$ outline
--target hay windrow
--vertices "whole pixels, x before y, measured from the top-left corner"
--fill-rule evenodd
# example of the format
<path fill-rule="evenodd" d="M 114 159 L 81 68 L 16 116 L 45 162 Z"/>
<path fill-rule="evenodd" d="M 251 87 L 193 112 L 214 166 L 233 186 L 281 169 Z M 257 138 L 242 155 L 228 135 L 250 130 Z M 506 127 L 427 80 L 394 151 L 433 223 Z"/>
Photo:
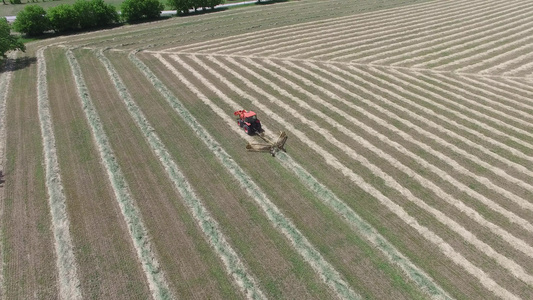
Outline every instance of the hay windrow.
<path fill-rule="evenodd" d="M 485 155 L 529 176 L 533 176 L 533 172 L 521 165 L 514 162 L 491 151 L 489 151 L 484 147 L 477 144 L 451 130 L 437 124 L 433 121 L 419 114 L 415 114 L 408 109 L 386 98 L 376 94 L 361 86 L 356 86 L 353 81 L 344 79 L 341 81 L 358 89 L 366 94 L 371 95 L 380 102 L 385 103 L 406 114 L 412 119 L 417 120 L 430 127 L 437 130 L 450 137 L 458 140 L 470 147 L 475 149 L 481 152 Z M 362 97 L 357 96 L 355 98 L 393 119 L 399 121 L 404 125 L 427 137 L 431 137 L 432 134 L 406 119 L 403 119 L 394 113 L 377 104 Z M 488 169 L 496 170 L 495 173 L 501 173 L 493 167 L 483 163 L 480 158 L 475 157 L 466 150 L 461 149 L 455 145 L 433 135 L 433 139 L 440 144 L 450 148 L 459 153 L 469 158 L 477 163 L 481 164 Z M 355 80 L 365 80 L 360 77 L 355 75 L 355 73 L 350 73 L 334 65 L 327 66 L 337 72 Z M 457 123 L 458 128 L 471 132 L 469 129 Z M 484 136 L 485 140 L 491 141 L 491 138 Z M 508 147 L 496 141 L 494 143 Z M 453 123 L 453 120 L 445 119 Z M 502 175 L 507 178 L 510 176 Z M 389 93 L 393 97 L 394 95 Z"/>
<path fill-rule="evenodd" d="M 437 26 L 452 16 L 459 19 L 457 12 L 472 15 L 468 22 L 473 22 L 478 14 L 483 15 L 484 6 L 477 3 L 472 3 L 459 7 L 450 3 L 444 2 L 439 2 L 434 5 L 431 10 L 425 10 L 413 12 L 408 11 L 392 16 L 375 29 L 367 23 L 362 24 L 359 22 L 357 26 L 361 29 L 361 34 L 349 34 L 345 35 L 340 32 L 336 32 L 329 36 L 321 37 L 317 31 L 318 37 L 308 47 L 298 48 L 287 51 L 276 51 L 278 57 L 298 56 L 298 54 L 303 54 L 307 57 L 313 57 L 314 59 L 329 60 L 355 59 L 357 57 L 371 58 L 374 55 L 378 55 L 390 49 L 390 44 L 395 43 L 400 49 L 400 45 L 413 43 L 419 41 L 427 42 L 429 40 L 424 37 L 421 37 L 417 29 L 424 27 L 429 28 L 436 25 L 441 32 L 450 27 L 450 31 L 457 30 L 457 25 Z M 411 31 L 416 31 L 408 35 L 403 35 L 403 33 Z M 392 22 L 397 18 L 398 22 Z M 473 8 L 478 11 L 472 12 Z"/>
<path fill-rule="evenodd" d="M 316 28 L 320 28 L 324 23 L 331 24 L 342 23 L 346 20 L 353 19 L 353 16 L 344 16 L 340 17 L 335 17 L 324 20 L 313 21 L 305 22 L 304 25 L 300 24 L 296 24 L 262 30 L 260 32 L 254 31 L 250 33 L 246 33 L 235 36 L 216 38 L 201 42 L 193 43 L 185 46 L 173 47 L 165 49 L 161 52 L 172 53 L 180 52 L 197 53 L 207 48 L 210 52 L 222 50 L 224 48 L 235 48 L 241 45 L 251 44 L 250 42 L 255 39 L 253 44 L 263 41 L 272 37 L 278 37 L 282 38 L 286 36 L 292 36 L 295 32 L 304 31 L 302 32 L 312 31 Z M 357 19 L 361 21 L 371 20 L 369 21 L 386 20 L 394 16 L 399 12 L 416 12 L 436 3 L 421 3 L 419 4 L 391 9 L 386 9 L 375 12 L 358 13 Z M 263 20 L 255 20 L 260 23 Z M 304 7 L 307 4 L 302 3 Z M 332 6 L 331 9 L 337 9 Z"/>
<path fill-rule="evenodd" d="M 411 191 L 400 184 L 391 176 L 346 145 L 332 136 L 330 132 L 300 114 L 288 105 L 254 84 L 248 79 L 236 72 L 230 67 L 229 68 L 220 61 L 207 57 L 210 61 L 225 69 L 241 82 L 256 91 L 270 101 L 278 105 L 315 131 L 323 135 L 327 141 L 339 148 L 352 158 L 358 161 L 376 175 L 384 179 L 388 186 L 395 189 L 411 201 L 432 214 L 441 222 L 460 235 L 482 252 L 491 257 L 515 276 L 526 282 L 533 284 L 533 277 L 524 270 L 520 265 L 496 251 L 452 219 L 437 209 L 430 206 L 421 199 L 413 195 Z M 462 202 L 454 199 L 435 186 L 431 181 L 427 180 L 404 166 L 394 158 L 373 146 L 367 141 L 361 138 L 356 138 L 357 142 L 385 159 L 395 167 L 417 180 L 424 186 L 431 187 L 439 198 L 448 200 L 462 211 L 467 211 L 470 216 L 477 221 L 494 230 L 511 245 L 528 255 L 532 255 L 531 247 L 524 242 L 511 235 L 502 229 L 487 222 L 476 212 L 468 207 Z M 259 108 L 267 107 L 263 104 L 259 105 L 258 100 L 248 95 L 217 73 L 197 58 L 194 58 L 196 62 L 220 80 L 227 82 L 229 87 L 240 92 L 242 96 L 250 100 Z M 302 101 L 298 101 L 299 107 L 309 109 L 309 105 Z M 286 97 L 291 98 L 286 92 L 279 91 Z M 499 209 L 499 213 L 508 214 L 505 210 Z M 316 115 L 321 115 L 321 113 L 313 109 Z M 348 134 L 353 132 L 343 129 Z M 497 209 L 494 204 L 490 203 L 493 208 Z M 284 119 L 282 122 L 286 124 Z"/>
<path fill-rule="evenodd" d="M 14 55 L 5 62 L 3 71 L 0 75 L 0 148 L 0 171 L 3 177 L 5 172 L 6 160 L 5 154 L 6 140 L 6 106 L 7 98 L 9 93 L 11 80 L 13 72 L 15 55 Z M 0 299 L 4 299 L 4 292 L 6 289 L 4 278 L 5 267 L 4 246 L 3 229 L 0 229 Z M 0 188 L 0 220 L 4 220 L 4 208 L 5 188 Z"/>
<path fill-rule="evenodd" d="M 132 55 L 130 57 L 134 62 L 167 100 L 175 110 L 189 125 L 196 132 L 198 136 L 213 152 L 220 161 L 226 168 L 238 181 L 243 189 L 250 194 L 272 223 L 274 227 L 281 231 L 304 258 L 317 272 L 326 283 L 337 293 L 339 297 L 346 299 L 356 299 L 360 298 L 342 278 L 338 272 L 330 265 L 302 234 L 289 219 L 285 217 L 253 180 L 231 157 L 220 145 L 198 122 L 183 105 L 145 65 L 138 59 Z M 158 59 L 163 60 L 160 55 L 155 55 Z"/>
<path fill-rule="evenodd" d="M 497 294 L 516 298 L 516 296 L 505 289 L 492 280 L 487 274 L 469 262 L 442 239 L 425 227 L 418 224 L 414 218 L 410 216 L 398 205 L 387 198 L 375 188 L 368 184 L 358 175 L 342 164 L 328 152 L 316 143 L 309 140 L 306 135 L 253 97 L 245 93 L 239 88 L 198 59 L 192 57 L 200 66 L 242 97 L 249 99 L 257 107 L 281 124 L 312 149 L 325 158 L 326 162 L 337 169 L 364 190 L 376 198 L 408 224 L 412 226 L 426 238 L 437 246 L 452 260 L 463 267 L 466 271 L 473 275 L 488 289 Z M 507 258 L 496 252 L 441 212 L 429 206 L 424 202 L 413 196 L 411 192 L 400 185 L 377 167 L 367 163 L 365 159 L 356 155 L 351 157 L 360 159 L 375 175 L 384 179 L 386 184 L 398 190 L 419 206 L 431 213 L 441 222 L 461 235 L 469 242 L 488 255 L 499 260 L 501 265 L 507 268 L 517 277 L 528 278 L 529 276 L 521 267 Z M 231 70 L 227 70 L 241 82 L 251 84 L 247 79 Z M 263 92 L 263 95 L 272 100 L 286 110 L 291 110 L 291 108 L 273 98 Z M 327 135 L 327 132 L 310 122 L 306 123 L 316 131 Z M 341 149 L 350 153 L 350 149 L 341 146 Z M 178 60 L 178 56 L 173 56 L 174 60 Z M 332 136 L 327 139 L 333 142 Z"/>
<path fill-rule="evenodd" d="M 357 95 L 330 81 L 323 77 L 317 77 L 326 82 L 340 91 L 357 99 L 397 120 L 403 124 L 432 140 L 445 147 L 451 149 L 463 157 L 467 157 L 473 162 L 487 169 L 509 182 L 517 185 L 527 190 L 533 189 L 533 185 L 513 177 L 509 175 L 503 170 L 493 166 L 479 158 L 434 135 L 406 120 L 401 119 L 397 116 L 385 110 L 380 106 Z M 412 143 L 417 145 L 429 153 L 441 159 L 457 171 L 475 179 L 489 188 L 506 197 L 511 199 L 522 207 L 531 210 L 533 206 L 523 199 L 509 191 L 498 186 L 490 181 L 485 177 L 476 175 L 460 165 L 454 160 L 444 155 L 425 144 L 413 139 L 411 136 L 396 128 L 388 125 L 382 120 L 365 111 L 363 113 L 385 127 Z M 465 188 L 463 184 L 452 178 L 448 178 L 456 185 L 475 198 L 479 199 L 483 202 L 487 202 L 481 196 Z M 353 82 L 340 77 L 337 75 L 323 69 L 319 69 L 330 77 L 345 83 L 348 85 L 354 86 Z M 358 111 L 358 107 L 334 95 L 334 99 L 343 103 Z M 527 228 L 531 231 L 533 228 L 527 221 L 520 221 L 523 227 Z M 512 222 L 520 220 L 514 215 L 509 215 L 505 213 Z M 313 69 L 319 70 L 317 65 L 309 63 L 305 64 Z M 343 73 L 341 69 L 333 66 L 329 67 Z M 374 97 L 381 100 L 386 101 L 383 97 L 376 95 Z M 481 148 L 487 152 L 486 149 L 476 144 L 477 148 Z M 331 94 L 331 92 L 324 90 L 323 92 L 327 94 Z M 520 168 L 527 173 L 527 168 Z M 304 82 L 313 85 L 308 80 Z M 292 76 L 299 76 L 295 74 L 291 72 Z M 363 91 L 370 92 L 361 87 Z M 441 173 L 441 177 L 447 175 Z M 435 172 L 440 172 L 437 168 Z M 498 212 L 502 208 L 497 208 Z"/>
<path fill-rule="evenodd" d="M 484 219 L 480 214 L 457 199 L 448 194 L 432 182 L 424 178 L 386 153 L 346 128 L 327 117 L 320 111 L 313 109 L 312 111 L 333 126 L 340 127 L 340 131 L 349 136 L 363 146 L 388 161 L 394 166 L 431 190 L 442 199 L 454 206 L 480 224 L 490 229 L 518 250 L 529 256 L 533 255 L 533 248 L 500 227 Z M 492 209 L 507 217 L 513 222 L 517 222 L 532 233 L 533 227 L 525 220 L 506 210 L 497 204 L 478 193 L 473 191 L 468 187 L 439 169 L 390 139 L 331 104 L 293 84 L 288 83 L 292 88 L 307 96 L 307 98 L 335 112 L 370 134 L 416 161 L 422 166 L 460 189 L 467 194 L 483 203 Z M 485 178 L 479 178 L 461 166 L 456 162 L 425 145 L 416 141 L 399 130 L 394 130 L 395 133 L 445 161 L 459 171 L 477 179 L 482 183 L 508 196 L 505 190 L 493 185 Z M 251 75 L 266 83 L 275 89 L 280 89 L 275 84 L 240 64 L 240 68 L 244 69 Z M 326 83 L 339 91 L 344 91 L 342 87 L 320 76 L 319 80 Z M 374 119 L 381 125 L 392 130 L 396 129 L 382 120 Z M 291 95 L 284 95 L 289 99 L 297 102 L 301 107 L 305 107 L 300 100 Z M 279 75 L 264 68 L 257 67 L 275 77 Z M 285 68 L 278 66 L 277 70 L 288 72 Z M 232 58 L 227 59 L 237 67 L 236 63 Z M 362 111 L 363 115 L 372 116 L 368 112 Z M 277 91 L 283 95 L 287 91 Z M 298 75 L 291 74 L 301 79 Z M 307 71 L 298 67 L 299 70 Z M 291 63 L 292 67 L 297 67 Z M 311 74 L 316 78 L 316 74 Z M 247 60 L 248 63 L 253 63 Z"/>
<path fill-rule="evenodd" d="M 282 166 L 290 170 L 295 173 L 300 181 L 327 205 L 341 215 L 349 224 L 353 228 L 359 232 L 377 248 L 392 262 L 400 266 L 403 271 L 418 285 L 420 289 L 426 292 L 435 299 L 450 299 L 450 296 L 427 275 L 404 256 L 391 244 L 383 237 L 368 223 L 367 223 L 342 201 L 329 189 L 319 182 L 300 165 L 294 161 L 290 155 L 279 152 L 278 157 L 282 163 Z M 245 139 L 249 139 L 249 136 L 245 134 L 239 128 L 234 126 L 234 119 L 229 116 L 218 106 L 210 100 L 196 87 L 174 69 L 173 72 L 181 82 L 182 82 L 221 118 L 227 123 L 230 128 Z M 219 90 L 215 89 L 213 90 L 219 98 L 236 111 L 240 106 Z M 263 125 L 263 128 L 268 131 L 267 126 Z M 189 71 L 193 71 L 189 67 Z"/>
<path fill-rule="evenodd" d="M 361 15 L 339 18 L 316 24 L 312 22 L 288 27 L 284 27 L 269 34 L 264 31 L 236 44 L 244 37 L 238 36 L 223 47 L 209 47 L 208 52 L 213 53 L 252 53 L 263 56 L 268 55 L 276 56 L 281 53 L 285 58 L 295 52 L 303 52 L 307 55 L 312 53 L 311 49 L 318 48 L 326 44 L 328 49 L 333 46 L 330 44 L 340 41 L 346 42 L 355 38 L 365 44 L 364 36 L 374 37 L 378 30 L 381 38 L 392 36 L 395 33 L 385 34 L 391 32 L 397 32 L 401 30 L 400 24 L 406 26 L 407 21 L 412 20 L 418 25 L 421 17 L 432 18 L 432 22 L 436 22 L 436 15 L 428 16 L 427 11 L 421 10 L 421 6 L 415 5 L 397 9 L 394 13 L 386 11 L 365 16 Z M 443 2 L 434 5 L 433 10 L 442 5 L 448 10 L 458 9 Z M 254 39 L 254 43 L 250 43 L 250 39 Z M 323 47 L 316 51 L 324 51 Z M 441 13 L 438 18 L 444 18 Z M 386 18 L 386 26 L 383 25 Z M 359 26 L 362 22 L 365 26 Z"/>
<path fill-rule="evenodd" d="M 54 243 L 57 259 L 56 263 L 59 275 L 59 290 L 61 299 L 81 299 L 82 297 L 73 248 L 73 244 L 70 235 L 70 223 L 68 218 L 66 198 L 63 190 L 58 159 L 56 151 L 56 145 L 51 116 L 48 95 L 48 91 L 46 75 L 46 61 L 44 57 L 44 52 L 46 48 L 40 48 L 37 52 L 37 63 L 38 73 L 37 78 L 38 110 L 43 146 L 44 158 L 46 174 L 46 185 L 49 196 L 48 200 L 49 204 L 55 243 Z"/>
<path fill-rule="evenodd" d="M 66 53 L 72 71 L 75 79 L 78 94 L 84 112 L 88 122 L 103 165 L 106 170 L 122 214 L 125 221 L 135 249 L 145 274 L 148 280 L 148 284 L 154 299 L 173 299 L 174 297 L 168 287 L 159 263 L 153 250 L 148 231 L 143 223 L 141 215 L 132 197 L 127 183 L 116 159 L 95 107 L 92 101 L 82 73 L 81 68 L 70 48 Z"/>
<path fill-rule="evenodd" d="M 475 136 L 481 137 L 487 142 L 507 151 L 521 159 L 528 160 L 533 162 L 533 158 L 516 149 L 505 144 L 500 141 L 468 127 L 441 114 L 438 114 L 431 110 L 407 98 L 401 97 L 388 89 L 381 88 L 381 90 L 388 95 L 392 96 L 394 99 L 398 99 L 407 104 L 417 108 L 424 112 L 424 115 L 430 116 L 436 119 L 441 120 L 452 126 Z M 348 66 L 348 67 L 356 77 L 361 78 L 362 71 L 356 67 Z M 419 99 L 422 101 L 428 101 L 424 98 L 411 92 L 406 92 L 415 99 Z M 508 160 L 511 165 L 516 169 L 525 171 L 523 166 L 511 162 L 513 161 Z M 381 83 L 386 86 L 392 85 L 399 88 L 397 85 L 388 82 L 379 78 L 375 78 Z M 443 131 L 442 127 L 431 121 L 424 121 L 428 124 L 435 124 L 434 128 L 440 131 Z M 478 122 L 477 125 L 492 132 L 496 131 L 484 124 Z M 402 106 L 394 103 L 391 103 L 398 109 L 404 111 L 410 111 Z M 429 120 L 422 116 L 411 113 L 410 114 L 413 118 Z M 370 82 L 369 82 L 371 86 L 378 86 Z M 505 135 L 505 137 L 513 138 L 512 137 Z M 369 75 L 367 72 L 365 76 Z M 375 71 L 379 71 L 377 68 Z"/>
<path fill-rule="evenodd" d="M 457 25 L 460 20 L 454 21 L 450 30 L 442 31 L 443 28 L 439 28 L 440 31 L 432 33 L 413 39 L 413 43 L 395 44 L 394 45 L 389 44 L 381 49 L 381 51 L 368 52 L 369 56 L 364 56 L 365 61 L 370 61 L 374 64 L 391 65 L 413 65 L 420 67 L 422 63 L 416 63 L 449 51 L 459 50 L 466 44 L 470 43 L 473 37 L 478 37 L 482 38 L 491 33 L 498 32 L 502 30 L 501 26 L 511 29 L 517 25 L 521 24 L 523 18 L 528 16 L 527 14 L 511 15 L 525 6 L 510 6 L 503 2 L 495 3 L 490 3 L 485 0 L 482 4 L 476 3 L 473 9 L 462 22 L 468 21 L 468 25 L 461 23 L 462 27 Z M 334 59 L 338 60 L 353 57 L 351 53 Z M 452 18 L 457 19 L 457 15 Z"/>
<path fill-rule="evenodd" d="M 235 251 L 230 245 L 220 227 L 210 214 L 199 198 L 187 179 L 173 159 L 165 146 L 134 100 L 110 61 L 101 50 L 97 52 L 97 56 L 104 65 L 114 84 L 128 111 L 161 163 L 175 187 L 185 200 L 187 205 L 199 226 L 205 234 L 207 239 L 225 265 L 228 273 L 232 276 L 241 290 L 248 298 L 255 299 L 264 299 L 265 297 L 263 293 L 259 288 L 257 281 L 248 271 Z"/>

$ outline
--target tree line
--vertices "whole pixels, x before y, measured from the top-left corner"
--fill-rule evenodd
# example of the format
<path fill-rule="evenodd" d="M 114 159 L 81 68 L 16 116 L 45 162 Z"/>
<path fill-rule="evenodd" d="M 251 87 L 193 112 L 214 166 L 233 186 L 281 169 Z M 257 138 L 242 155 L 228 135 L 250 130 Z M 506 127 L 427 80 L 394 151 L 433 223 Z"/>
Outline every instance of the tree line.
<path fill-rule="evenodd" d="M 103 0 L 77 0 L 73 5 L 63 4 L 50 8 L 46 11 L 43 7 L 35 4 L 28 5 L 18 13 L 14 22 L 11 27 L 15 31 L 27 36 L 39 36 L 46 32 L 53 31 L 57 33 L 64 33 L 89 30 L 126 22 L 130 23 L 159 18 L 165 5 L 159 0 L 125 0 L 120 4 L 121 13 L 118 13 L 114 7 Z M 4 57 L 7 52 L 13 50 L 26 50 L 19 37 L 12 34 L 10 26 L 5 18 L 0 18 L 0 58 Z M 225 0 L 166 0 L 169 7 L 181 14 L 188 14 L 190 10 L 207 9 L 212 9 L 217 5 L 222 4 Z"/>
<path fill-rule="evenodd" d="M 30 36 L 36 36 L 51 30 L 58 33 L 86 30 L 116 24 L 123 22 L 136 22 L 148 19 L 154 19 L 160 17 L 162 9 L 164 11 L 164 4 L 158 0 L 124 0 L 120 6 L 121 13 L 119 14 L 113 6 L 104 2 L 103 0 L 77 0 L 73 5 L 65 4 L 50 8 L 47 11 L 39 5 L 28 5 L 21 11 L 17 14 L 15 22 L 13 24 L 13 29 L 18 32 Z M 167 0 L 167 3 L 170 8 L 184 14 L 192 10 L 212 8 L 220 4 L 225 0 Z"/>

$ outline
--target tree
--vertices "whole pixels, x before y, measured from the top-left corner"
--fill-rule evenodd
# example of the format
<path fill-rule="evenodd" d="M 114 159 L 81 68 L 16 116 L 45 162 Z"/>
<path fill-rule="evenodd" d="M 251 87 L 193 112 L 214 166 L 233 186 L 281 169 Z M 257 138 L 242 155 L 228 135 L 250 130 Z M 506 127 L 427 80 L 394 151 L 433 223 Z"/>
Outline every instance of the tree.
<path fill-rule="evenodd" d="M 0 18 L 0 57 L 4 59 L 8 51 L 14 50 L 18 50 L 25 51 L 25 46 L 20 39 L 20 38 L 11 34 L 10 29 L 9 23 L 7 22 L 6 18 Z"/>
<path fill-rule="evenodd" d="M 50 25 L 53 30 L 57 32 L 63 32 L 77 30 L 79 21 L 78 14 L 74 8 L 70 5 L 66 4 L 63 4 L 58 6 L 50 8 L 47 13 L 50 21 Z"/>
<path fill-rule="evenodd" d="M 185 14 L 186 14 L 190 11 L 188 10 L 194 8 L 193 4 L 194 0 L 168 0 L 167 3 L 170 7 L 171 8 L 178 11 L 178 12 L 182 12 Z"/>
<path fill-rule="evenodd" d="M 91 6 L 94 13 L 96 17 L 98 26 L 104 26 L 113 24 L 118 23 L 120 19 L 118 13 L 114 7 L 110 4 L 106 4 L 103 0 L 91 0 Z"/>
<path fill-rule="evenodd" d="M 161 12 L 164 8 L 164 5 L 158 0 L 124 0 L 121 5 L 121 11 L 122 17 L 125 21 L 130 22 L 137 21 L 143 19 L 152 19 L 156 18 L 160 16 Z"/>
<path fill-rule="evenodd" d="M 46 11 L 41 6 L 37 5 L 27 5 L 24 9 L 17 14 L 16 19 L 13 24 L 13 29 L 18 32 L 25 34 L 29 36 L 36 36 L 42 34 L 50 29 L 49 20 L 46 15 Z"/>
<path fill-rule="evenodd" d="M 77 0 L 73 5 L 74 10 L 77 12 L 79 24 L 80 29 L 86 29 L 94 27 L 98 25 L 97 17 L 93 11 L 92 6 L 90 2 L 85 0 Z"/>
<path fill-rule="evenodd" d="M 80 29 L 86 29 L 93 28 L 99 26 L 104 26 L 119 22 L 119 17 L 118 13 L 115 8 L 111 5 L 106 3 L 102 0 L 77 0 L 73 6 L 78 15 L 79 25 Z"/>
<path fill-rule="evenodd" d="M 208 7 L 211 7 L 209 8 L 214 9 L 215 6 L 223 3 L 225 1 L 221 0 L 208 0 Z"/>

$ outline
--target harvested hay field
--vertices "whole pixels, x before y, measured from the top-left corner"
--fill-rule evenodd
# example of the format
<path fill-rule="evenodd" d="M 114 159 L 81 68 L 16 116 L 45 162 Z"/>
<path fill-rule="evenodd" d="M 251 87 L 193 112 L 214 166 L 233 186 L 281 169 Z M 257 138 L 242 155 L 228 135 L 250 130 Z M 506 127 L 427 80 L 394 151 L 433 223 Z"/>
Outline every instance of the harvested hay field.
<path fill-rule="evenodd" d="M 400 0 L 391 1 L 303 0 L 252 6 L 29 43 L 27 52 L 7 61 L 0 75 L 0 150 L 3 181 L 0 188 L 1 256 L 0 289 L 2 299 L 205 299 L 333 299 L 533 299 L 533 41 L 531 37 L 532 1 Z M 242 109 L 256 111 L 270 140 L 284 130 L 289 137 L 285 150 L 275 154 L 246 152 L 246 143 L 261 141 L 238 127 L 233 112 Z"/>

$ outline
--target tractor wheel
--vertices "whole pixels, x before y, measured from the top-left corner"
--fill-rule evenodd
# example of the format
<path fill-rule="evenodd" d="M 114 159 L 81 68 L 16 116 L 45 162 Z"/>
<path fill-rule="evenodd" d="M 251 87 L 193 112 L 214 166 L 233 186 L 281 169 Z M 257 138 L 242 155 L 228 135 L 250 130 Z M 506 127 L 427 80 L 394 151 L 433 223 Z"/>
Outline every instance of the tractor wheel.
<path fill-rule="evenodd" d="M 251 131 L 248 125 L 244 125 L 243 128 L 245 132 L 249 135 L 251 135 Z"/>
<path fill-rule="evenodd" d="M 243 124 L 241 120 L 239 120 L 241 119 L 237 120 L 237 122 L 239 126 L 239 127 L 243 127 Z"/>

